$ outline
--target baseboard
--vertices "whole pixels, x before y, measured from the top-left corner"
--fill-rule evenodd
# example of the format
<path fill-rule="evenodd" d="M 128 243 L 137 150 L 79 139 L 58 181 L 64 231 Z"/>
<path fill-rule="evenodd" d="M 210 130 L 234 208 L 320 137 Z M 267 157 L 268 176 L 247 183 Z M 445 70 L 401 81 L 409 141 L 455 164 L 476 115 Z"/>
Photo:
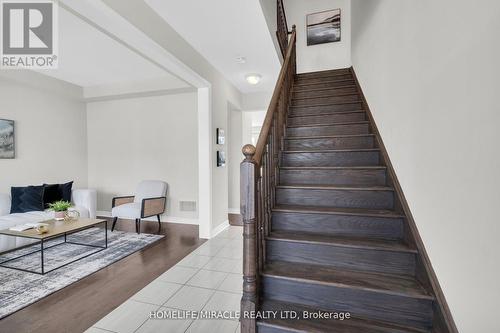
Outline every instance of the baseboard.
<path fill-rule="evenodd" d="M 240 208 L 228 208 L 228 214 L 240 214 Z"/>
<path fill-rule="evenodd" d="M 162 220 L 163 219 L 167 220 L 161 222 L 169 223 L 186 224 L 199 225 L 199 219 L 181 217 L 169 216 L 162 216 Z M 97 211 L 97 216 L 110 217 L 111 217 L 111 212 L 107 211 Z M 157 218 L 155 216 L 142 219 L 143 220 L 148 221 L 152 221 L 157 222 Z"/>
<path fill-rule="evenodd" d="M 216 236 L 223 231 L 229 227 L 229 220 L 225 220 L 225 221 L 220 224 L 220 225 L 213 229 L 212 228 L 211 234 L 211 238 L 215 237 Z"/>

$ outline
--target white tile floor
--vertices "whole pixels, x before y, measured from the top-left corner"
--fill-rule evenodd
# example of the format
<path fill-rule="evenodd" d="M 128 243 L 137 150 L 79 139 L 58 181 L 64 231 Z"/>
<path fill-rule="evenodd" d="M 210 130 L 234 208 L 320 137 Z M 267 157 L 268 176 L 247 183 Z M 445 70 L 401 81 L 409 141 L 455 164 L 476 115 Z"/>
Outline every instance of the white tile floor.
<path fill-rule="evenodd" d="M 237 320 L 219 320 L 149 319 L 150 311 L 174 311 L 179 310 L 198 311 L 202 310 L 211 311 L 239 311 L 242 288 L 242 252 L 243 243 L 241 227 L 229 227 L 214 238 L 205 243 L 109 314 L 96 323 L 85 333 L 130 333 L 159 332 L 178 333 L 187 332 L 191 333 L 202 332 L 232 333 L 239 332 L 239 324 Z"/>

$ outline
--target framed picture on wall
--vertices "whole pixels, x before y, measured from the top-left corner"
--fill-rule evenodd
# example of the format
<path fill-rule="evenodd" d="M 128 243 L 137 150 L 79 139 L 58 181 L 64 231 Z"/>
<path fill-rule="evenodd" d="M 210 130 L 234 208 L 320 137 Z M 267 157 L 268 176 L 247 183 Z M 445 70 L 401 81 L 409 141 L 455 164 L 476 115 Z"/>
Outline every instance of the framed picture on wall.
<path fill-rule="evenodd" d="M 220 145 L 224 145 L 225 143 L 225 134 L 224 129 L 220 128 L 217 128 L 216 133 L 216 143 Z"/>
<path fill-rule="evenodd" d="M 308 14 L 306 18 L 307 40 L 307 44 L 308 46 L 333 42 L 339 42 L 341 39 L 341 9 L 336 9 L 309 14 Z"/>
<path fill-rule="evenodd" d="M 15 158 L 15 140 L 14 121 L 10 120 L 0 119 L 0 159 L 11 159 Z"/>
<path fill-rule="evenodd" d="M 223 151 L 217 151 L 217 167 L 221 167 L 225 166 L 226 160 L 225 156 L 225 152 Z"/>

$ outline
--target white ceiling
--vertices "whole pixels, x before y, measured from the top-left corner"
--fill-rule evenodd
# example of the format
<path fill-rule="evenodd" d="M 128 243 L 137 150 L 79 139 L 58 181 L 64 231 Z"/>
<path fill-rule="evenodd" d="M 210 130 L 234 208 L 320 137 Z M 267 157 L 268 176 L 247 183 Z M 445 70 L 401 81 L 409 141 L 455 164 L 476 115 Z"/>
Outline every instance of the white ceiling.
<path fill-rule="evenodd" d="M 280 68 L 280 63 L 261 8 L 258 0 L 218 0 L 214 1 L 186 0 L 144 0 L 150 6 L 188 42 L 243 93 L 248 93 L 273 90 Z M 258 85 L 252 86 L 246 82 L 245 75 L 250 73 L 257 73 L 262 75 L 262 81 Z M 242 56 L 246 58 L 246 64 L 237 64 L 236 58 Z"/>
<path fill-rule="evenodd" d="M 171 89 L 189 87 L 186 83 L 133 51 L 127 47 L 66 10 L 59 7 L 59 60 L 58 69 L 52 70 L 38 70 L 44 74 L 86 88 L 92 87 L 141 83 L 155 81 L 160 81 L 164 83 L 164 87 Z"/>

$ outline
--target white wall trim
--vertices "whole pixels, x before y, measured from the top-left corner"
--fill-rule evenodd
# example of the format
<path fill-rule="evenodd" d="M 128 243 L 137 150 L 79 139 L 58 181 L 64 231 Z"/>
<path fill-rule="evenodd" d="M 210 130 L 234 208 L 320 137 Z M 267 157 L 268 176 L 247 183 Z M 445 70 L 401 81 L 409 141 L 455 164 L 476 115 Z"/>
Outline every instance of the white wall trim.
<path fill-rule="evenodd" d="M 211 88 L 198 88 L 198 183 L 198 191 L 199 199 L 198 197 L 199 209 L 198 207 L 200 221 L 207 221 L 199 224 L 199 238 L 211 238 L 212 220 L 212 159 L 212 111 Z"/>
<path fill-rule="evenodd" d="M 240 208 L 228 208 L 228 213 L 231 214 L 240 214 Z"/>
<path fill-rule="evenodd" d="M 162 215 L 162 219 L 166 219 L 166 221 L 162 221 L 162 223 L 169 223 L 186 224 L 197 225 L 199 224 L 199 220 L 194 218 L 178 217 L 174 216 Z M 107 217 L 111 217 L 111 212 L 109 211 L 97 211 L 97 216 Z M 158 222 L 156 217 L 147 217 L 149 218 L 143 218 L 142 220 Z"/>
<path fill-rule="evenodd" d="M 116 95 L 109 95 L 96 97 L 86 98 L 84 100 L 86 103 L 99 102 L 105 101 L 127 99 L 138 98 L 159 96 L 174 95 L 188 93 L 193 93 L 197 91 L 196 88 L 180 88 L 163 90 L 153 91 L 140 92 L 128 93 Z"/>
<path fill-rule="evenodd" d="M 228 228 L 229 228 L 229 220 L 227 220 L 225 221 L 211 231 L 211 238 L 215 237 L 216 236 L 223 231 Z"/>

